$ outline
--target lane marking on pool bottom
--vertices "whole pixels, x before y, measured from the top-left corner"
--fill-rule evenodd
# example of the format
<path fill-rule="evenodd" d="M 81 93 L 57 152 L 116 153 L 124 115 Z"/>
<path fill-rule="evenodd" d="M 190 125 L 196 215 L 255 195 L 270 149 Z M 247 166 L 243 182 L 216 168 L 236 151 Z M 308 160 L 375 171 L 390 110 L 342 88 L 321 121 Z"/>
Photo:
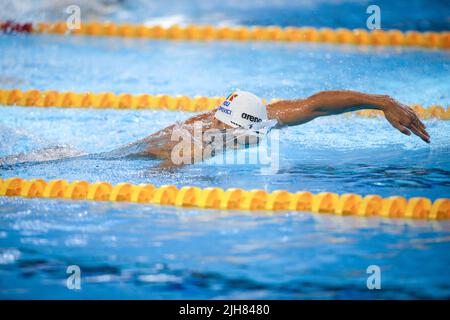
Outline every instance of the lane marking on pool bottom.
<path fill-rule="evenodd" d="M 231 188 L 226 190 L 216 187 L 202 188 L 191 186 L 184 186 L 179 189 L 173 185 L 165 185 L 157 187 L 151 184 L 134 185 L 129 183 L 120 183 L 113 185 L 107 182 L 90 183 L 86 181 L 77 181 L 69 182 L 63 179 L 52 180 L 47 182 L 41 179 L 26 180 L 18 177 L 0 179 L 0 196 L 19 196 L 27 198 L 54 198 L 80 200 L 126 202 L 184 207 L 191 207 L 209 209 L 261 211 L 303 211 L 367 217 L 374 216 L 389 218 L 405 218 L 418 219 L 445 220 L 450 218 L 450 199 L 442 198 L 433 201 L 424 197 L 415 197 L 408 200 L 400 196 L 393 196 L 386 198 L 376 195 L 368 195 L 364 196 L 349 193 L 340 195 L 329 192 L 323 192 L 316 194 L 306 191 L 301 191 L 294 193 L 283 190 L 277 190 L 270 193 L 260 189 L 247 191 L 239 188 Z"/>
<path fill-rule="evenodd" d="M 19 89 L 0 89 L 0 105 L 13 106 L 23 106 L 75 108 L 118 109 L 153 109 L 172 110 L 192 112 L 213 110 L 222 103 L 225 97 L 210 97 L 202 96 L 190 97 L 183 95 L 160 95 L 140 94 L 136 95 L 125 93 L 117 95 L 111 92 L 97 93 L 86 92 L 82 93 L 70 92 L 62 92 L 53 90 L 45 91 L 34 89 L 23 91 Z M 445 120 L 450 120 L 450 107 L 444 108 L 443 106 L 433 105 L 425 108 L 419 104 L 412 104 L 411 106 L 419 116 L 423 119 L 433 118 Z M 374 117 L 383 115 L 382 111 L 374 110 L 361 110 L 354 112 L 357 116 L 366 117 Z M 269 101 L 272 103 L 282 99 L 273 99 Z M 267 104 L 267 100 L 263 99 L 263 103 Z"/>
<path fill-rule="evenodd" d="M 391 30 L 377 30 L 369 31 L 362 29 L 348 29 L 344 28 L 334 29 L 328 28 L 300 27 L 260 26 L 239 26 L 231 27 L 227 26 L 219 27 L 208 25 L 192 25 L 184 26 L 174 25 L 167 28 L 159 25 L 149 26 L 142 24 L 136 24 L 92 21 L 83 22 L 78 29 L 70 30 L 66 21 L 27 23 L 19 23 L 12 21 L 0 22 L 0 31 L 8 33 L 42 33 L 68 35 L 103 36 L 173 40 L 204 41 L 266 41 L 289 42 L 314 42 L 355 45 L 392 46 L 418 46 L 432 48 L 441 48 L 446 49 L 450 48 L 450 32 L 446 31 L 440 32 L 429 31 L 427 32 Z"/>

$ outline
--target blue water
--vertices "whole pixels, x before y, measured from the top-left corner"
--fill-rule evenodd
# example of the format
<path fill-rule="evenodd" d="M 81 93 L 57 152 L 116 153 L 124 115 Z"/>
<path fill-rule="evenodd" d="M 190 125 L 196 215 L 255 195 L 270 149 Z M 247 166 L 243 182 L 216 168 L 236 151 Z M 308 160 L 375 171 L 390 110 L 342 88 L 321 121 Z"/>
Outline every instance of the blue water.
<path fill-rule="evenodd" d="M 307 213 L 253 214 L 190 210 L 126 204 L 12 199 L 0 198 L 2 253 L 0 257 L 0 297 L 5 298 L 153 298 L 264 299 L 335 298 L 386 299 L 449 298 L 448 256 L 449 224 L 418 221 L 403 221 L 357 218 L 345 218 L 328 215 L 312 215 Z M 66 289 L 66 267 L 77 264 L 82 270 L 81 291 Z M 366 270 L 369 265 L 378 265 L 381 269 L 381 290 L 369 291 L 366 286 Z"/>
<path fill-rule="evenodd" d="M 13 298 L 209 298 L 340 298 L 387 299 L 450 298 L 450 277 L 447 271 L 450 260 L 450 222 L 438 222 L 345 217 L 297 212 L 266 213 L 230 212 L 116 203 L 10 198 L 0 197 L 0 298 Z M 231 187 L 275 189 L 345 192 L 403 196 L 450 197 L 450 121 L 425 120 L 432 142 L 429 146 L 416 137 L 407 137 L 395 131 L 385 120 L 340 116 L 317 119 L 307 124 L 279 131 L 279 170 L 263 170 L 257 165 L 214 165 L 209 162 L 168 171 L 157 170 L 158 161 L 143 159 L 107 159 L 91 155 L 114 149 L 191 115 L 184 112 L 1 107 L 0 114 L 0 174 L 2 178 L 12 177 L 120 182 Z M 74 37 L 1 35 L 0 40 L 0 88 L 29 88 L 83 91 L 224 96 L 234 89 L 248 90 L 266 98 L 298 98 L 326 89 L 350 89 L 391 95 L 405 103 L 450 105 L 450 78 L 449 74 L 450 58 L 448 52 L 415 48 L 375 48 L 310 44 L 202 42 L 176 42 Z M 82 270 L 81 290 L 68 290 L 66 267 L 77 264 Z M 381 290 L 367 290 L 368 265 L 378 265 L 381 269 Z M 443 14 L 438 5 L 430 5 L 423 14 Z M 247 19 L 260 20 L 260 14 L 252 14 Z M 122 8 L 123 20 L 130 8 Z M 277 22 L 285 24 L 280 12 Z"/>
<path fill-rule="evenodd" d="M 381 28 L 386 29 L 417 30 L 427 31 L 432 30 L 441 31 L 450 29 L 449 9 L 448 0 L 416 0 L 402 1 L 380 0 L 376 1 L 362 0 L 282 0 L 272 1 L 250 0 L 243 1 L 231 0 L 210 0 L 206 1 L 186 0 L 170 1 L 169 6 L 165 0 L 73 0 L 69 2 L 65 1 L 43 0 L 1 0 L 0 5 L 5 9 L 0 12 L 0 20 L 12 19 L 20 21 L 65 20 L 68 15 L 65 10 L 68 5 L 75 4 L 80 7 L 82 20 L 109 20 L 127 22 L 169 25 L 173 24 L 256 25 L 305 26 L 342 28 L 366 28 L 366 21 L 369 16 L 366 12 L 369 5 L 378 5 L 381 13 Z"/>

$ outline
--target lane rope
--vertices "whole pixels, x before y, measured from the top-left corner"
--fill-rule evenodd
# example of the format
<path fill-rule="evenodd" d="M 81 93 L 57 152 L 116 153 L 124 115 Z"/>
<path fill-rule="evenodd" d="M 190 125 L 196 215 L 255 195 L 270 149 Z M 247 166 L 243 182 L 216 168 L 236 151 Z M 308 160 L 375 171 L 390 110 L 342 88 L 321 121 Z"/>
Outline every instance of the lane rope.
<path fill-rule="evenodd" d="M 309 211 L 319 213 L 333 213 L 339 215 L 372 216 L 441 220 L 450 218 L 450 199 L 443 198 L 433 201 L 424 197 L 415 197 L 408 200 L 399 196 L 385 198 L 375 195 L 341 194 L 326 192 L 316 194 L 306 191 L 293 193 L 280 189 L 269 193 L 263 190 L 245 190 L 237 188 L 223 189 L 214 187 L 201 189 L 197 187 L 185 186 L 179 189 L 172 185 L 165 185 L 158 187 L 148 184 L 135 185 L 128 183 L 120 183 L 114 186 L 106 182 L 89 183 L 85 181 L 70 182 L 60 179 L 47 182 L 41 179 L 26 180 L 19 178 L 10 178 L 5 180 L 0 179 L 0 196 L 20 196 L 30 198 L 56 198 L 103 201 L 124 201 L 129 202 L 229 210 L 274 211 L 282 210 L 297 211 Z M 31 32 L 57 34 L 75 34 L 101 36 L 141 37 L 155 39 L 188 40 L 214 40 L 319 42 L 370 45 L 419 46 L 449 49 L 450 45 L 450 32 L 427 32 L 423 33 L 412 31 L 404 33 L 397 30 L 368 32 L 364 30 L 299 28 L 261 27 L 233 27 L 192 26 L 183 27 L 177 26 L 167 27 L 92 22 L 84 24 L 81 29 L 73 32 L 67 29 L 66 23 L 60 21 L 55 23 L 19 24 L 8 22 L 0 24 L 0 30 L 7 32 L 27 33 Z M 162 109 L 192 111 L 203 111 L 213 109 L 223 101 L 225 97 L 211 97 L 199 96 L 192 98 L 186 96 L 113 94 L 109 92 L 100 94 L 30 90 L 23 92 L 18 89 L 4 90 L 0 89 L 0 103 L 6 105 L 54 107 L 140 109 Z M 450 108 L 445 109 L 441 106 L 432 106 L 425 108 L 419 105 L 412 105 L 422 118 L 434 117 L 446 120 L 450 119 Z M 361 116 L 377 116 L 379 111 L 364 110 L 356 113 Z"/>
<path fill-rule="evenodd" d="M 192 25 L 184 26 L 174 25 L 170 27 L 154 26 L 148 26 L 141 24 L 136 24 L 105 22 L 94 21 L 82 23 L 79 30 L 70 30 L 65 21 L 30 23 L 18 23 L 10 21 L 0 23 L 0 29 L 4 32 L 26 32 L 54 34 L 98 36 L 113 36 L 117 37 L 180 40 L 210 41 L 215 40 L 240 41 L 273 41 L 296 42 L 318 42 L 340 44 L 384 46 L 416 46 L 446 49 L 450 48 L 450 31 L 438 32 L 425 32 L 411 31 L 405 32 L 398 30 L 377 30 L 369 31 L 362 29 L 349 29 L 341 28 L 337 29 L 325 28 L 301 27 L 255 26 L 217 27 L 209 25 Z"/>
<path fill-rule="evenodd" d="M 61 179 L 46 181 L 39 179 L 26 180 L 18 177 L 14 177 L 4 180 L 0 179 L 0 196 L 34 198 L 53 198 L 79 200 L 126 202 L 212 209 L 256 211 L 302 211 L 367 217 L 374 216 L 389 218 L 402 218 L 440 220 L 450 219 L 450 199 L 442 198 L 432 201 L 425 197 L 416 197 L 408 199 L 400 196 L 393 196 L 386 198 L 376 195 L 369 195 L 363 196 L 351 193 L 339 195 L 331 192 L 323 192 L 316 194 L 306 191 L 301 191 L 294 193 L 283 190 L 277 190 L 270 193 L 264 190 L 258 189 L 249 191 L 238 188 L 231 188 L 226 190 L 216 187 L 202 188 L 191 186 L 184 186 L 179 189 L 173 185 L 165 185 L 157 187 L 151 184 L 144 184 L 136 185 L 129 183 L 120 183 L 113 185 L 107 182 L 101 182 L 91 183 L 79 180 L 71 182 Z"/>
<path fill-rule="evenodd" d="M 190 97 L 183 95 L 172 96 L 170 95 L 156 95 L 142 94 L 136 95 L 125 93 L 117 95 L 111 92 L 97 93 L 85 92 L 87 93 L 65 92 L 60 92 L 52 90 L 44 91 L 34 89 L 25 91 L 18 89 L 0 89 L 0 105 L 11 106 L 22 106 L 76 108 L 89 108 L 104 109 L 108 108 L 117 109 L 153 109 L 174 110 L 190 112 L 195 112 L 213 110 L 225 100 L 225 97 L 210 97 L 202 96 Z M 419 104 L 412 104 L 411 106 L 422 119 L 434 118 L 444 120 L 450 120 L 450 107 L 444 108 L 443 106 L 433 105 L 426 108 Z M 363 117 L 376 117 L 382 115 L 382 111 L 374 110 L 361 110 L 353 113 L 358 116 Z M 272 103 L 282 99 L 273 99 L 269 101 Z M 267 100 L 263 99 L 263 102 L 267 104 Z"/>

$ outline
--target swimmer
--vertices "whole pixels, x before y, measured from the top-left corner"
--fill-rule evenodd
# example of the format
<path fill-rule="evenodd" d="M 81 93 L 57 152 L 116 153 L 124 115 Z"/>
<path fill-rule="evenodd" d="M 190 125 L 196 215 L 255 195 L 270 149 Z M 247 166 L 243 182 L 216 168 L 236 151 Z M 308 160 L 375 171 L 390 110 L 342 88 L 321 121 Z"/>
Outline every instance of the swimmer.
<path fill-rule="evenodd" d="M 426 130 L 425 126 L 411 108 L 386 95 L 368 94 L 359 92 L 343 90 L 323 91 L 304 99 L 278 101 L 265 106 L 261 99 L 249 92 L 239 91 L 230 94 L 222 104 L 214 110 L 194 116 L 179 124 L 174 124 L 138 141 L 125 146 L 124 149 L 131 150 L 130 155 L 150 157 L 163 160 L 161 166 L 170 167 L 178 165 L 172 159 L 172 150 L 181 140 L 172 138 L 176 130 L 181 130 L 188 135 L 195 137 L 195 126 L 199 125 L 202 134 L 213 129 L 223 133 L 231 131 L 235 133 L 240 131 L 239 135 L 244 135 L 247 139 L 244 144 L 258 143 L 259 138 L 269 131 L 272 123 L 275 128 L 300 125 L 319 117 L 333 115 L 365 109 L 380 110 L 391 125 L 402 133 L 409 136 L 413 133 L 429 144 L 430 137 Z M 192 148 L 198 147 L 205 149 L 212 141 L 197 143 L 194 137 Z M 192 163 L 204 160 L 204 156 L 199 158 L 192 157 Z M 221 143 L 221 147 L 229 146 L 225 138 Z M 265 123 L 269 123 L 269 127 L 263 128 Z"/>

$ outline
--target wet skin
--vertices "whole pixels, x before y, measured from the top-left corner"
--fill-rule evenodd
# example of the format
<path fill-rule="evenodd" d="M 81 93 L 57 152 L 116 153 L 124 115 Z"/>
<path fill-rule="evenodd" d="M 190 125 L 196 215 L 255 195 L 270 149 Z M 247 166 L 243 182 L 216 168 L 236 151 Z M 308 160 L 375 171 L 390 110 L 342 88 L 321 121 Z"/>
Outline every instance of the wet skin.
<path fill-rule="evenodd" d="M 322 91 L 304 99 L 278 101 L 267 105 L 268 119 L 276 119 L 278 123 L 277 127 L 301 125 L 318 117 L 339 114 L 352 111 L 367 109 L 383 111 L 385 117 L 393 127 L 408 136 L 413 133 L 429 144 L 430 137 L 426 130 L 425 126 L 411 108 L 386 95 L 368 94 L 359 92 L 343 90 L 335 91 Z M 145 156 L 163 160 L 162 167 L 171 166 L 171 149 L 180 141 L 172 141 L 171 137 L 175 128 L 180 126 L 192 132 L 194 123 L 201 121 L 203 132 L 209 129 L 231 129 L 231 127 L 214 118 L 215 109 L 208 112 L 191 117 L 181 124 L 171 125 L 147 137 L 133 143 L 128 146 L 139 145 L 141 150 L 134 156 Z"/>

